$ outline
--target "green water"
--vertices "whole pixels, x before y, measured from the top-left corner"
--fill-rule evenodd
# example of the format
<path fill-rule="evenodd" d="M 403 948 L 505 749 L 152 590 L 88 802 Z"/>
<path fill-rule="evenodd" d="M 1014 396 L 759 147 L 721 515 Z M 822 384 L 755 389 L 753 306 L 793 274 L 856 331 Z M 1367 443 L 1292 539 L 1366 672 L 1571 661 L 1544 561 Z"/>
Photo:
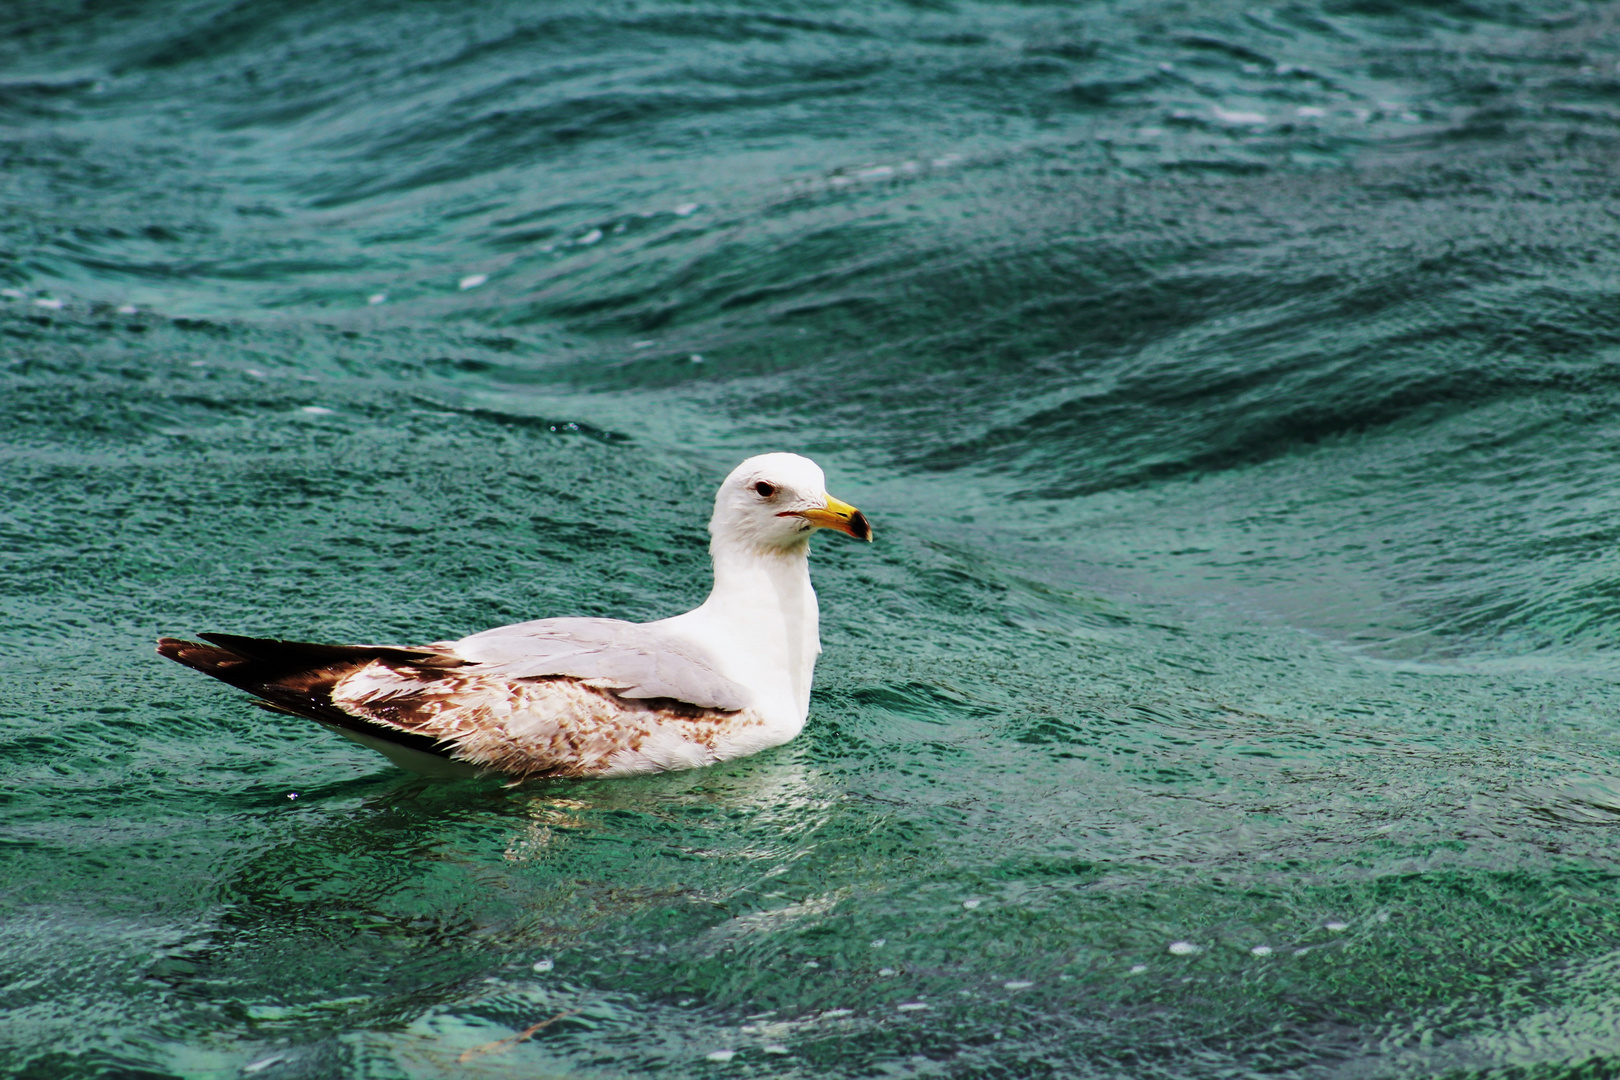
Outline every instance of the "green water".
<path fill-rule="evenodd" d="M 1025 4 L 252 4 L 216 2 L 12 6 L 0 15 L 0 479 L 0 1067 L 16 1077 L 1309 1077 L 1608 1077 L 1620 1072 L 1620 306 L 1620 29 L 1611 6 L 1555 3 Z M 319 727 L 255 711 L 241 695 L 156 657 L 153 638 L 209 632 L 411 644 L 554 614 L 662 618 L 702 599 L 712 488 L 738 459 L 778 448 L 811 454 L 878 529 L 872 547 L 822 537 L 813 558 L 826 646 L 806 731 L 788 746 L 706 771 L 590 783 L 423 782 Z"/>

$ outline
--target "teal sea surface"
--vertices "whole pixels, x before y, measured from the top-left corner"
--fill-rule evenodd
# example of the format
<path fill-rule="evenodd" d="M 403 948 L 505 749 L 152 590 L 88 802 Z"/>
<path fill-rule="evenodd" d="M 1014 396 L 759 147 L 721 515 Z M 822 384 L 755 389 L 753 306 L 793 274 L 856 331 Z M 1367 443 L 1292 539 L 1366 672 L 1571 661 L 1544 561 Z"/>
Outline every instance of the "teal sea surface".
<path fill-rule="evenodd" d="M 0 1074 L 17 1078 L 866 1077 L 1370 1080 L 1421 1077 L 1597 1080 L 1620 1072 L 1620 10 L 1564 0 L 982 2 L 623 0 L 438 4 L 407 0 L 50 0 L 0 7 Z M 667 616 L 700 602 L 709 585 L 705 525 L 717 481 L 746 455 L 808 453 L 877 529 L 873 546 L 823 535 L 813 557 L 825 648 L 806 730 L 783 748 L 700 771 L 590 782 L 430 781 L 154 655 L 155 637 L 215 631 L 310 640 L 421 643 L 547 615 Z"/>

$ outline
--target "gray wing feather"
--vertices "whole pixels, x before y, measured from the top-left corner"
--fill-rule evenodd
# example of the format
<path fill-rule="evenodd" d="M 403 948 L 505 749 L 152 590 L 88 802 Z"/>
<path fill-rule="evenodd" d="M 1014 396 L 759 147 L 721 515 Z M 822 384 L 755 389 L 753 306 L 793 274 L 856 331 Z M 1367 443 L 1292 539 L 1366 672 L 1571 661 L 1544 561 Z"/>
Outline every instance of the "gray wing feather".
<path fill-rule="evenodd" d="M 596 618 L 555 618 L 510 625 L 475 634 L 456 642 L 434 646 L 507 678 L 571 677 L 627 698 L 667 698 L 704 708 L 738 712 L 752 702 L 748 690 L 721 674 L 713 657 L 694 643 L 659 629 L 655 625 Z"/>

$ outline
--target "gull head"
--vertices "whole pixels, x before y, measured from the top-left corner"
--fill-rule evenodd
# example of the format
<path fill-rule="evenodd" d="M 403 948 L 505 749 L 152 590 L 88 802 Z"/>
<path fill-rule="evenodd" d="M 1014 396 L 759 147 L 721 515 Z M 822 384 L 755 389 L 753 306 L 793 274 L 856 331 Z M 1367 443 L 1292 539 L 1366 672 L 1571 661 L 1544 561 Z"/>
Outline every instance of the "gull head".
<path fill-rule="evenodd" d="M 822 469 L 809 459 L 792 453 L 773 453 L 745 459 L 725 480 L 718 491 L 709 529 L 717 546 L 739 545 L 764 551 L 800 549 L 816 529 L 830 528 L 867 542 L 872 538 L 872 529 L 861 511 L 828 495 Z"/>

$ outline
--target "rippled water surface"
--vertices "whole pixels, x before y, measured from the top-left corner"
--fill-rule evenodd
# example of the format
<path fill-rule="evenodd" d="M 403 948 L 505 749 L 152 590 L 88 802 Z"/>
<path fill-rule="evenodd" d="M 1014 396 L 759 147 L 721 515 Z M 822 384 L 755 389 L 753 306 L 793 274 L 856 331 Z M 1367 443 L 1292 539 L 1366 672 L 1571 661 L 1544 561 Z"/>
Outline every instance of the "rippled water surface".
<path fill-rule="evenodd" d="M 182 2 L 9 5 L 0 21 L 0 1071 L 20 1077 L 869 1076 L 1030 1077 L 1593 1077 L 1620 1072 L 1620 170 L 1620 30 L 1612 5 L 1478 0 L 1060 4 Z M 775 448 L 811 453 L 879 529 L 875 546 L 817 541 L 825 650 L 807 730 L 789 746 L 710 770 L 599 783 L 430 783 L 154 656 L 154 636 L 211 632 L 417 643 L 542 615 L 671 615 L 706 592 L 705 520 L 714 484 L 742 456 Z"/>

